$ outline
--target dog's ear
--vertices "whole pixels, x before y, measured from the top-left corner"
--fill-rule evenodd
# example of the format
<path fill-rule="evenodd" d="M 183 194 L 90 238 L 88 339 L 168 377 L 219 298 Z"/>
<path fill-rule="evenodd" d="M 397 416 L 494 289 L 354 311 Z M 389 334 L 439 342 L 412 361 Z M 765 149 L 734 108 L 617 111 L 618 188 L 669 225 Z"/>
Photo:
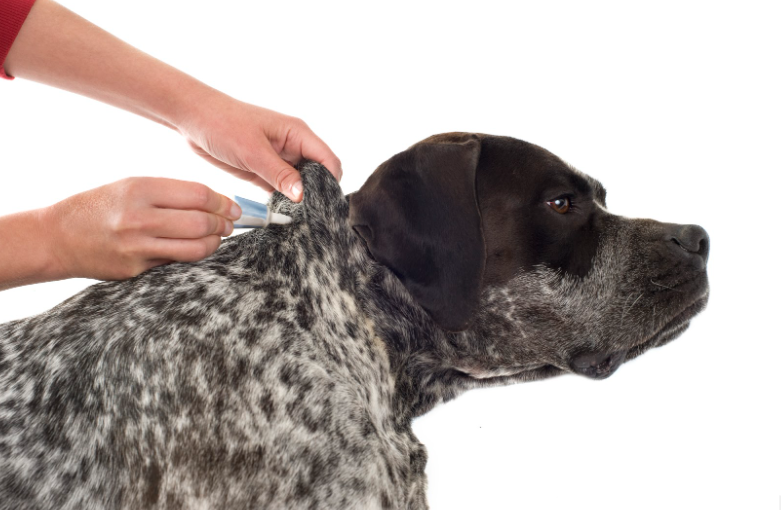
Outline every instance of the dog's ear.
<path fill-rule="evenodd" d="M 478 137 L 470 136 L 460 141 L 424 141 L 393 157 L 378 168 L 350 201 L 350 224 L 366 242 L 373 257 L 393 271 L 418 303 L 426 310 L 437 324 L 447 331 L 459 331 L 467 328 L 477 309 L 485 263 L 485 248 L 475 186 L 476 170 L 480 153 L 480 143 Z"/>

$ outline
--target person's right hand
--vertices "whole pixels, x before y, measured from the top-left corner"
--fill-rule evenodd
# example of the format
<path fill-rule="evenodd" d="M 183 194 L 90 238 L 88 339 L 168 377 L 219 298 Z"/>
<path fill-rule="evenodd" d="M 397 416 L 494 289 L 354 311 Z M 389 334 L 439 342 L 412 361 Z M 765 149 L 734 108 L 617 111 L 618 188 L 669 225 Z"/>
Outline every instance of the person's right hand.
<path fill-rule="evenodd" d="M 40 234 L 49 237 L 55 273 L 61 278 L 82 277 L 106 280 L 125 279 L 139 274 L 153 267 L 174 261 L 195 261 L 205 258 L 217 250 L 223 236 L 229 235 L 233 229 L 233 221 L 242 215 L 239 206 L 226 197 L 201 184 L 162 178 L 135 177 L 126 179 L 72 196 L 43 210 L 43 218 L 46 231 Z"/>
<path fill-rule="evenodd" d="M 303 194 L 303 186 L 299 172 L 293 167 L 303 159 L 309 159 L 321 163 L 340 181 L 342 174 L 341 162 L 326 144 L 300 119 L 236 100 L 215 90 L 208 90 L 196 99 L 188 101 L 179 120 L 175 121 L 175 126 L 196 153 L 211 163 L 237 177 L 251 182 L 269 192 L 278 190 L 295 202 L 301 202 Z"/>
<path fill-rule="evenodd" d="M 146 117 L 178 131 L 197 154 L 216 166 L 267 191 L 278 190 L 295 202 L 302 201 L 303 187 L 300 175 L 294 166 L 305 158 L 321 163 L 339 180 L 342 175 L 341 162 L 328 146 L 300 119 L 240 101 L 222 93 L 130 46 L 52 0 L 36 0 L 5 60 L 4 66 L 10 75 L 37 81 L 94 98 Z"/>

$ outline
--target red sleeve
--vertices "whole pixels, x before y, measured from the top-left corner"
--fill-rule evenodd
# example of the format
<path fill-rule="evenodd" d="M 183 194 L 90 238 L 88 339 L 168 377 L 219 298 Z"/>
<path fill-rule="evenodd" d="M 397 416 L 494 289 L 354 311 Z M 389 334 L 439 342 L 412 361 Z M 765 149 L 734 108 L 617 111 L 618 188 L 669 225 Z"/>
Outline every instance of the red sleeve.
<path fill-rule="evenodd" d="M 35 0 L 0 0 L 0 78 L 9 79 L 13 79 L 13 77 L 7 75 L 3 66 L 8 53 L 30 11 Z"/>

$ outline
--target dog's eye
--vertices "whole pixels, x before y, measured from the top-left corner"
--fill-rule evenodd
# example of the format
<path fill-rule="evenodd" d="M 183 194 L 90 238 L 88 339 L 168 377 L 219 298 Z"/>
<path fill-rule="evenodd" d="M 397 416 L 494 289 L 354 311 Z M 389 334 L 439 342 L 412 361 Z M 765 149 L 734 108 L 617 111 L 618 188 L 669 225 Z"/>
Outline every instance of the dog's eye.
<path fill-rule="evenodd" d="M 557 213 L 564 214 L 570 209 L 571 203 L 569 197 L 561 197 L 554 200 L 547 202 L 547 205 L 554 209 Z"/>

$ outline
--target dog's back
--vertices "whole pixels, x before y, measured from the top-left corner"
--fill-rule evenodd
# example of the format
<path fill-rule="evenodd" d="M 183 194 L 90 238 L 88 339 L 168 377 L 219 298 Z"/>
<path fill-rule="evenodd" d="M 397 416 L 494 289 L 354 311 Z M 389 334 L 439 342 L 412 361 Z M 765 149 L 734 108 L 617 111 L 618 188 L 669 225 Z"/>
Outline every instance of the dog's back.
<path fill-rule="evenodd" d="M 390 508 L 405 505 L 415 477 L 409 472 L 410 456 L 424 455 L 408 428 L 394 424 L 388 355 L 353 298 L 356 274 L 349 270 L 347 202 L 325 168 L 313 164 L 302 170 L 307 194 L 303 205 L 295 205 L 276 195 L 276 209 L 294 217 L 293 225 L 259 230 L 227 240 L 215 255 L 197 264 L 178 264 L 157 268 L 128 281 L 97 284 L 45 314 L 0 326 L 0 509 L 49 508 L 279 508 Z"/>

